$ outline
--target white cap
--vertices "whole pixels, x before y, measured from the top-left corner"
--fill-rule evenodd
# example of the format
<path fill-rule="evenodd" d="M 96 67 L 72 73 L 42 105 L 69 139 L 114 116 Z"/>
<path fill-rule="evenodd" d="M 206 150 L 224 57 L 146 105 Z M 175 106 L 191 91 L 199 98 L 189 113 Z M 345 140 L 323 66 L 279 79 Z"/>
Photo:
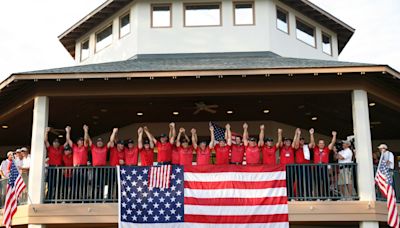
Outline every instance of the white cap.
<path fill-rule="evenodd" d="M 18 149 L 14 152 L 18 153 L 21 152 L 21 149 Z"/>
<path fill-rule="evenodd" d="M 7 154 L 7 157 L 11 155 L 13 155 L 13 151 L 9 151 Z"/>
<path fill-rule="evenodd" d="M 29 150 L 25 147 L 23 147 L 19 150 L 27 152 Z"/>
<path fill-rule="evenodd" d="M 378 149 L 388 149 L 387 145 L 385 144 L 380 144 L 378 147 Z"/>

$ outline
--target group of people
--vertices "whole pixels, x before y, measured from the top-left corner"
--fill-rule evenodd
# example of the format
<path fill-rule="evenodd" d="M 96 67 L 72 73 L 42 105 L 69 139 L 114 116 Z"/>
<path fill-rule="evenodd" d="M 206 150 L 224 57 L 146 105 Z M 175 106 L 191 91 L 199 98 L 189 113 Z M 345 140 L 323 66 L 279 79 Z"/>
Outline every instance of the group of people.
<path fill-rule="evenodd" d="M 225 125 L 225 138 L 216 141 L 214 127 L 210 125 L 210 141 L 198 140 L 197 132 L 194 128 L 190 130 L 190 137 L 185 129 L 181 128 L 176 132 L 174 123 L 169 123 L 169 134 L 161 134 L 157 140 L 146 126 L 138 129 L 137 145 L 132 138 L 126 141 L 117 138 L 118 128 L 114 128 L 107 143 L 101 138 L 97 138 L 94 143 L 89 134 L 89 129 L 88 125 L 83 125 L 84 135 L 73 142 L 70 136 L 71 128 L 66 126 L 66 143 L 62 146 L 57 138 L 50 144 L 48 140 L 49 127 L 46 131 L 45 142 L 48 153 L 48 166 L 85 166 L 89 164 L 96 166 L 138 165 L 145 166 L 153 165 L 155 161 L 159 164 L 202 165 L 222 165 L 227 164 L 246 165 L 265 164 L 269 165 L 280 164 L 308 164 L 314 162 L 315 164 L 328 163 L 331 151 L 333 151 L 337 160 L 346 162 L 351 161 L 352 157 L 351 151 L 338 152 L 333 149 L 336 142 L 336 132 L 332 131 L 332 139 L 327 146 L 323 138 L 315 142 L 314 137 L 314 129 L 309 129 L 310 141 L 307 145 L 300 129 L 296 129 L 293 139 L 282 137 L 283 129 L 277 129 L 278 139 L 276 144 L 271 137 L 265 137 L 265 125 L 260 126 L 259 138 L 249 137 L 248 126 L 245 122 L 243 126 L 243 136 L 232 136 L 230 124 Z M 351 144 L 345 140 L 342 145 L 347 149 Z M 89 162 L 89 150 L 92 158 Z M 215 162 L 211 157 L 215 153 Z M 109 153 L 109 163 L 107 163 L 108 151 Z"/>

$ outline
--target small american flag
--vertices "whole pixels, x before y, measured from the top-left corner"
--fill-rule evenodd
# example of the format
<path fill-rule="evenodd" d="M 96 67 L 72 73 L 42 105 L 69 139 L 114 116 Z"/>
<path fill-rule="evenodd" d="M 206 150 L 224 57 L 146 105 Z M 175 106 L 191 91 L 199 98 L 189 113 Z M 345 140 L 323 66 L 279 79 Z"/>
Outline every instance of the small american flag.
<path fill-rule="evenodd" d="M 396 198 L 394 189 L 392 185 L 393 184 L 393 180 L 386 162 L 381 159 L 380 164 L 379 162 L 378 168 L 375 179 L 375 181 L 383 195 L 387 198 L 388 216 L 388 224 L 389 226 L 398 228 L 399 226 L 399 219 L 396 202 Z"/>
<path fill-rule="evenodd" d="M 221 140 L 225 139 L 225 128 L 222 127 L 213 122 L 210 122 L 210 124 L 214 129 L 214 133 L 215 141 L 218 142 Z M 238 135 L 239 136 L 241 135 L 234 132 L 232 132 L 232 143 L 235 144 L 235 139 Z"/>
<path fill-rule="evenodd" d="M 148 188 L 148 178 L 150 167 L 138 167 L 132 166 L 120 167 L 119 178 L 120 193 L 119 198 L 119 228 L 147 227 L 171 228 L 182 227 L 194 228 L 213 227 L 229 228 L 250 227 L 277 228 L 289 228 L 286 186 L 286 174 L 284 166 L 239 166 L 231 165 L 189 166 L 184 168 L 181 166 L 171 165 L 171 187 L 167 189 L 159 188 Z"/>
<path fill-rule="evenodd" d="M 11 221 L 13 217 L 17 210 L 17 204 L 18 198 L 19 196 L 26 187 L 25 183 L 24 183 L 22 178 L 14 163 L 14 161 L 11 161 L 11 164 L 9 176 L 7 187 L 7 190 L 4 210 L 3 215 L 3 223 L 7 228 L 11 227 Z"/>
<path fill-rule="evenodd" d="M 149 180 L 149 188 L 169 188 L 170 184 L 171 172 L 171 165 L 162 165 L 160 166 L 152 166 L 150 169 Z"/>

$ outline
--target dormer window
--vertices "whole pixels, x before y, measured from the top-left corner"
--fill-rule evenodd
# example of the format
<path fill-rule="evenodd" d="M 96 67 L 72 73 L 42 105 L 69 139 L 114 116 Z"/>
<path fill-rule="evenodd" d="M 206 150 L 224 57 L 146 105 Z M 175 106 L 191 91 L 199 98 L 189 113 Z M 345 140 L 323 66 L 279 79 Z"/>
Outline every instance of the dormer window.
<path fill-rule="evenodd" d="M 288 13 L 285 11 L 278 8 L 277 7 L 276 14 L 277 14 L 276 19 L 276 23 L 277 29 L 283 32 L 288 33 L 289 33 L 289 28 Z"/>
<path fill-rule="evenodd" d="M 80 59 L 82 61 L 88 58 L 89 56 L 90 51 L 89 50 L 89 40 L 87 40 L 81 43 Z"/>
<path fill-rule="evenodd" d="M 120 21 L 119 28 L 119 37 L 121 38 L 130 33 L 130 14 L 128 13 L 121 17 L 120 18 L 119 23 Z"/>
<path fill-rule="evenodd" d="M 303 22 L 298 19 L 296 19 L 296 35 L 297 39 L 298 39 L 309 45 L 313 47 L 316 47 L 315 34 L 315 27 L 313 27 Z"/>
<path fill-rule="evenodd" d="M 221 24 L 221 4 L 219 3 L 193 3 L 189 4 L 185 4 L 184 7 L 185 10 L 184 15 L 184 25 L 188 27 L 193 26 L 220 26 Z"/>
<path fill-rule="evenodd" d="M 109 25 L 101 31 L 97 33 L 96 34 L 96 52 L 101 50 L 103 49 L 112 43 L 113 38 L 112 37 L 112 25 Z"/>
<path fill-rule="evenodd" d="M 157 4 L 151 6 L 151 27 L 156 28 L 164 28 L 173 26 L 171 24 L 171 4 Z"/>
<path fill-rule="evenodd" d="M 235 3 L 234 4 L 234 24 L 237 25 L 254 25 L 254 3 L 252 2 L 237 2 Z"/>
<path fill-rule="evenodd" d="M 322 33 L 322 48 L 323 52 L 329 55 L 332 55 L 332 49 L 331 36 L 328 35 L 324 33 Z"/>

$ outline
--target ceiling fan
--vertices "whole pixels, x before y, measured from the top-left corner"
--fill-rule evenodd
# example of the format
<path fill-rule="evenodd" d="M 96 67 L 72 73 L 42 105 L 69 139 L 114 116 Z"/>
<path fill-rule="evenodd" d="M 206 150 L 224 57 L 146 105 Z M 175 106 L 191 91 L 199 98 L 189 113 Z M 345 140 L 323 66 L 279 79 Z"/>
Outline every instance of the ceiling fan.
<path fill-rule="evenodd" d="M 192 113 L 195 115 L 197 115 L 199 112 L 204 111 L 214 114 L 218 111 L 214 110 L 216 109 L 220 106 L 216 105 L 207 105 L 203 102 L 196 102 L 195 105 L 196 110 Z"/>

